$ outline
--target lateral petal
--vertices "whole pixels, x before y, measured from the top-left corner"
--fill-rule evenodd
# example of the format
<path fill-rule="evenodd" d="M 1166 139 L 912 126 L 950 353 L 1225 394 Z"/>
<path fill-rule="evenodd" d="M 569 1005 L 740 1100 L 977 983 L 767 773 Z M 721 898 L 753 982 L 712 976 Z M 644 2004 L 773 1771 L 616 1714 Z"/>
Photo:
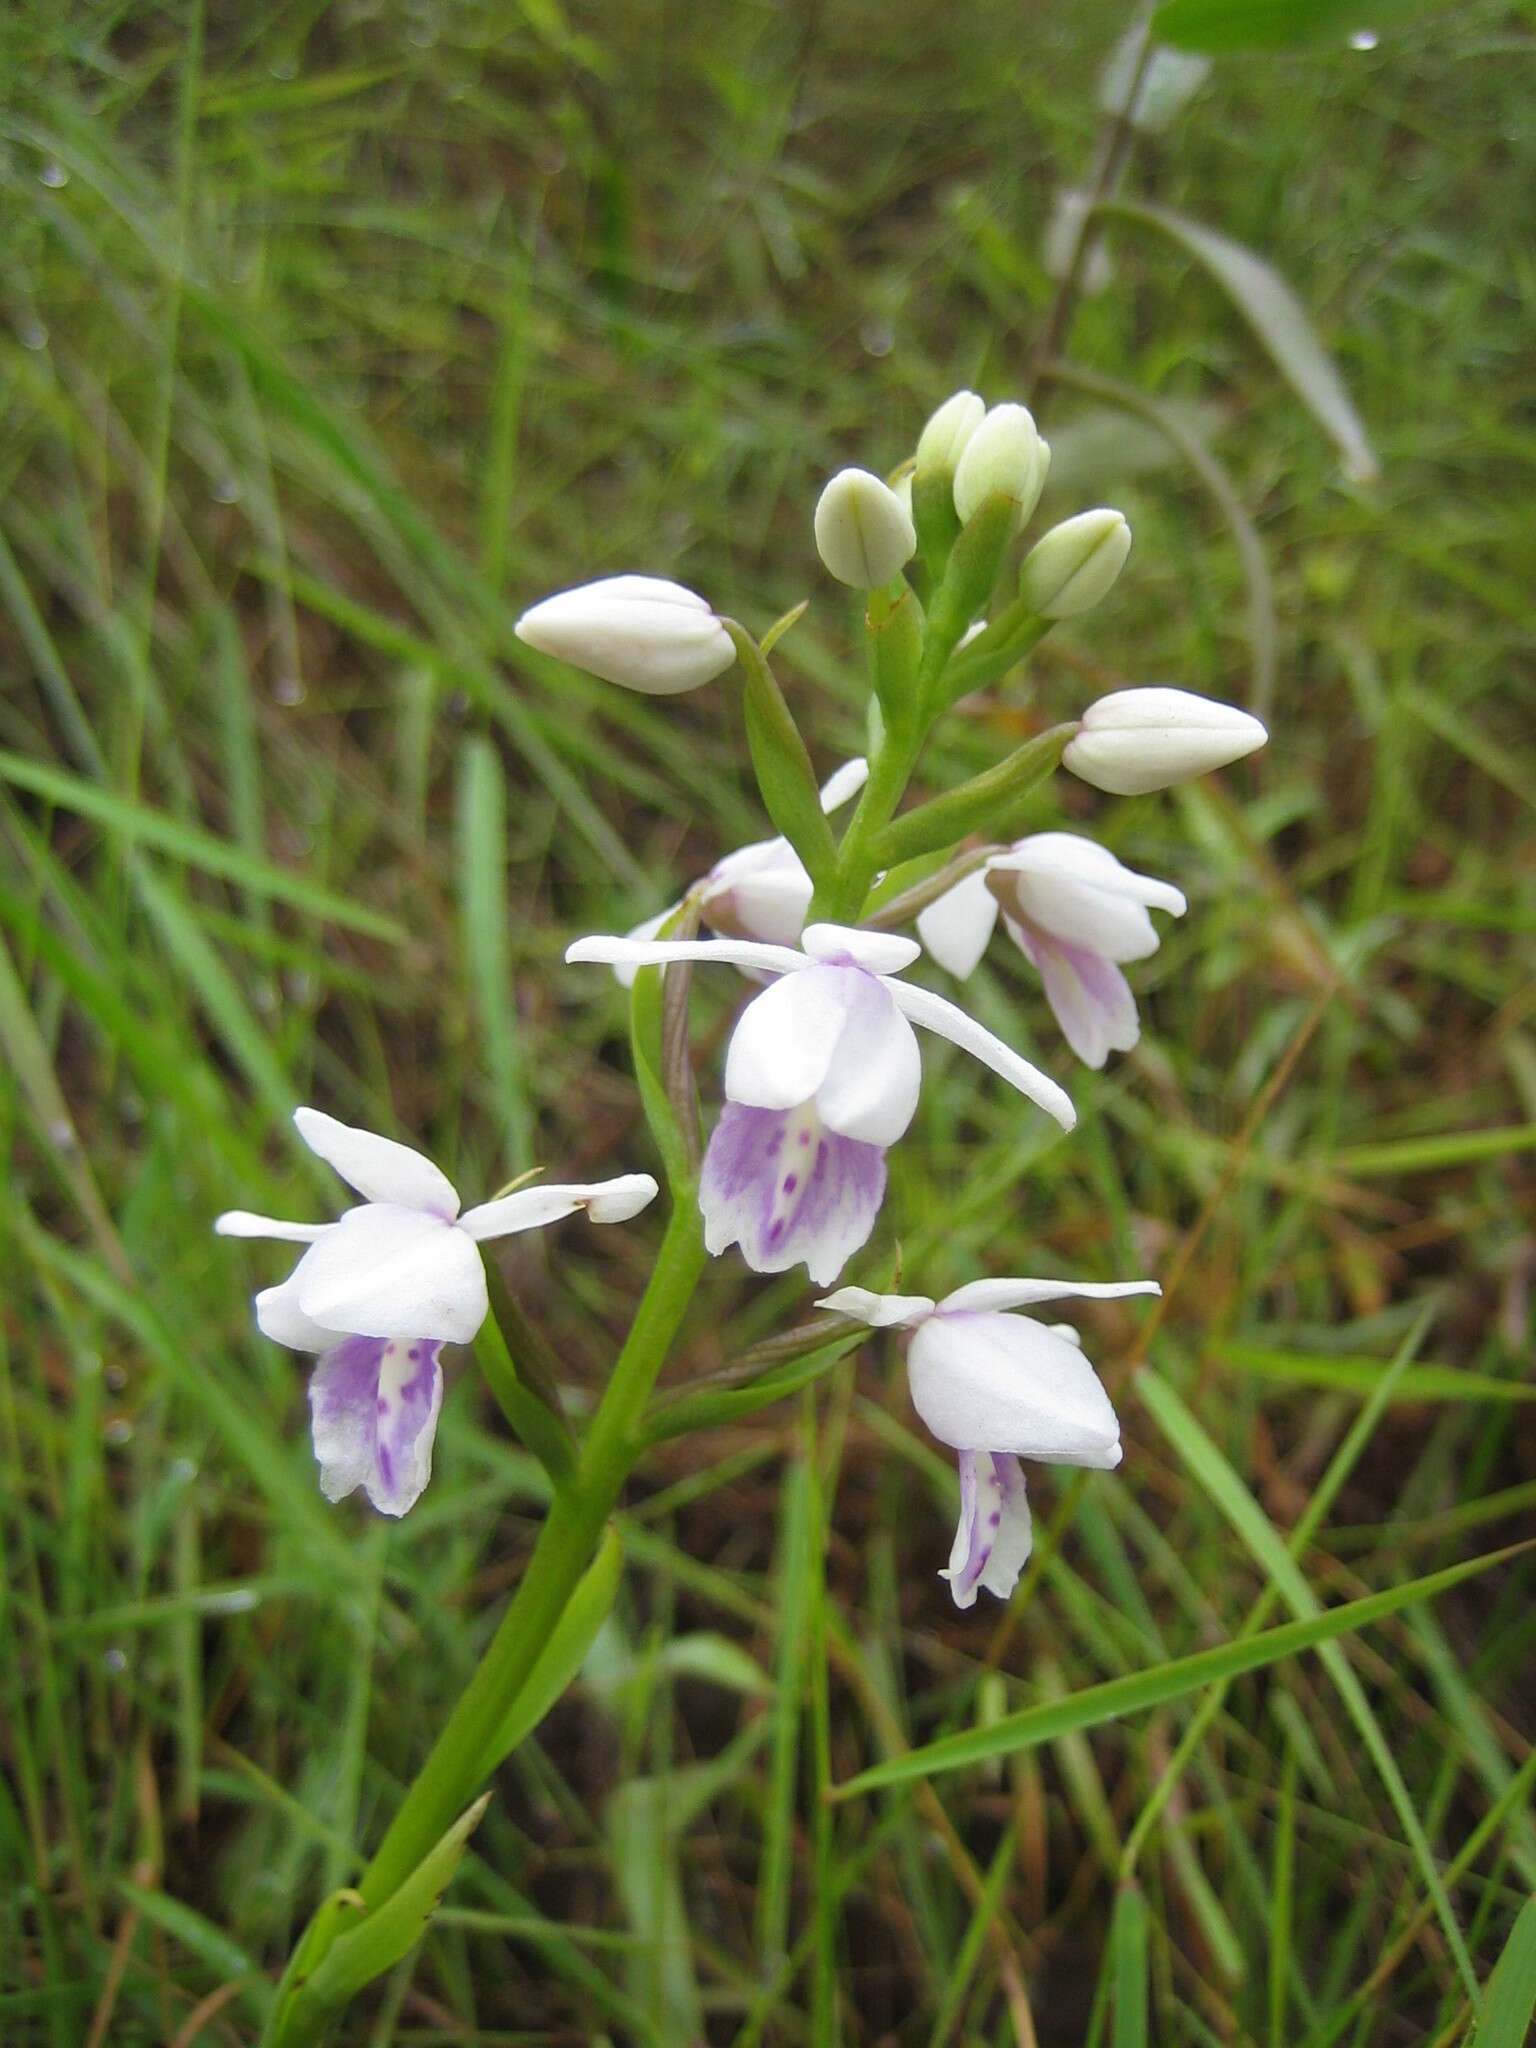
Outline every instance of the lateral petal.
<path fill-rule="evenodd" d="M 901 981 L 890 981 L 887 985 L 897 1005 L 911 1021 L 953 1042 L 1006 1080 L 1042 1108 L 1068 1131 L 1076 1124 L 1076 1113 L 1066 1091 L 960 1008 L 928 990 Z"/>
<path fill-rule="evenodd" d="M 969 1282 L 945 1297 L 938 1304 L 938 1314 L 1014 1310 L 1057 1299 L 1078 1298 L 1102 1300 L 1144 1295 L 1160 1296 L 1160 1284 L 1152 1279 L 1113 1283 L 1072 1282 L 1067 1280 L 999 1277 Z"/>
<path fill-rule="evenodd" d="M 592 1221 L 606 1223 L 624 1221 L 643 1210 L 658 1192 L 658 1183 L 649 1174 L 626 1175 L 597 1184 L 531 1184 L 468 1210 L 460 1219 L 458 1227 L 479 1242 L 545 1226 L 584 1208 Z"/>

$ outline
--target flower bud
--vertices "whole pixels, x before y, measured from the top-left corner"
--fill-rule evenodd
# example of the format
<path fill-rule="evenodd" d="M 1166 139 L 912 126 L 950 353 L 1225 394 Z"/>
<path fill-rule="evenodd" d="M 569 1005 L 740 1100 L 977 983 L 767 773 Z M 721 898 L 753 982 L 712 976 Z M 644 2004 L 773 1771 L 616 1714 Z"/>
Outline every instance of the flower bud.
<path fill-rule="evenodd" d="M 515 624 L 516 635 L 531 647 L 621 686 L 651 695 L 671 695 L 697 688 L 723 672 L 736 657 L 733 642 L 702 596 L 666 579 L 630 574 L 607 578 L 553 595 L 529 609 Z"/>
<path fill-rule="evenodd" d="M 1106 508 L 1086 511 L 1051 528 L 1027 555 L 1020 574 L 1020 596 L 1035 614 L 1056 620 L 1090 610 L 1105 596 L 1116 581 L 1130 551 L 1132 534 L 1121 512 Z"/>
<path fill-rule="evenodd" d="M 954 471 L 966 446 L 984 419 L 986 409 L 982 398 L 968 390 L 962 390 L 955 393 L 936 410 L 924 427 L 917 443 L 917 468 L 921 470 L 939 470 Z"/>
<path fill-rule="evenodd" d="M 1116 691 L 1090 705 L 1062 756 L 1063 765 L 1091 785 L 1114 794 L 1133 795 L 1163 788 L 1236 761 L 1267 743 L 1267 730 L 1259 720 L 1235 707 L 1167 686 Z"/>
<path fill-rule="evenodd" d="M 852 466 L 839 472 L 826 484 L 815 509 L 814 530 L 817 549 L 826 568 L 838 580 L 856 589 L 878 589 L 892 582 L 916 551 L 917 541 L 911 513 L 896 492 L 871 473 Z"/>
<path fill-rule="evenodd" d="M 1040 436 L 1028 408 L 1017 404 L 1004 404 L 991 409 L 966 442 L 954 475 L 954 505 L 962 524 L 969 520 L 986 497 L 1000 492 L 1015 504 L 1013 530 L 1017 534 L 1034 510 L 1044 485 L 1050 458 L 1049 444 Z"/>

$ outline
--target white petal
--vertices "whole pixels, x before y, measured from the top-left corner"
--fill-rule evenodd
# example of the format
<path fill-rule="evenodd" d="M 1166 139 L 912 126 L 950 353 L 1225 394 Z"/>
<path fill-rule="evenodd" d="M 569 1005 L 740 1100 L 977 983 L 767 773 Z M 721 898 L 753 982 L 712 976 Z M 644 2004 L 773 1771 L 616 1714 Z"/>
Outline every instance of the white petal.
<path fill-rule="evenodd" d="M 978 965 L 992 936 L 999 910 L 998 901 L 987 886 L 987 868 L 981 868 L 966 877 L 920 912 L 915 922 L 923 948 L 943 968 L 958 979 L 967 979 Z"/>
<path fill-rule="evenodd" d="M 314 1108 L 302 1107 L 294 1112 L 294 1122 L 306 1144 L 369 1201 L 422 1210 L 451 1220 L 459 1211 L 459 1198 L 451 1183 L 429 1159 L 403 1144 L 345 1124 Z"/>
<path fill-rule="evenodd" d="M 887 983 L 898 1006 L 912 1022 L 950 1040 L 989 1067 L 1043 1109 L 1069 1131 L 1076 1123 L 1076 1112 L 1064 1090 L 961 1009 L 929 991 L 910 984 L 894 981 Z"/>
<path fill-rule="evenodd" d="M 705 879 L 697 894 L 703 919 L 717 934 L 793 947 L 797 941 L 814 891 L 811 879 L 787 841 L 780 839 L 752 844 L 722 858 Z"/>
<path fill-rule="evenodd" d="M 816 1301 L 818 1307 L 855 1318 L 874 1329 L 893 1327 L 914 1327 L 935 1312 L 935 1302 L 926 1296 L 884 1295 L 850 1285 Z"/>
<path fill-rule="evenodd" d="M 619 1222 L 638 1214 L 658 1193 L 658 1183 L 648 1174 L 621 1176 L 598 1184 L 536 1184 L 523 1187 L 466 1211 L 458 1226 L 477 1242 L 543 1227 L 582 1208 L 593 1222 Z"/>
<path fill-rule="evenodd" d="M 988 1450 L 1106 1469 L 1120 1463 L 1119 1427 L 1106 1391 L 1081 1351 L 1053 1335 L 1046 1326 L 1018 1314 L 936 1314 L 921 1325 L 912 1340 L 907 1364 L 914 1406 L 935 1437 L 957 1449 Z"/>
<path fill-rule="evenodd" d="M 1014 1310 L 1053 1300 L 1067 1298 L 1108 1299 L 1161 1294 L 1160 1284 L 1153 1280 L 1112 1283 L 1077 1283 L 1062 1280 L 1025 1278 L 991 1278 L 968 1283 L 943 1298 L 938 1305 L 938 1313 Z"/>
<path fill-rule="evenodd" d="M 921 1056 L 913 1028 L 897 1007 L 885 981 L 858 968 L 828 968 L 819 971 L 841 977 L 844 991 L 844 1021 L 828 1070 L 815 1091 L 815 1107 L 824 1124 L 840 1135 L 883 1146 L 894 1144 L 906 1131 L 916 1110 L 921 1087 Z M 816 978 L 816 969 L 796 978 L 796 986 Z"/>
<path fill-rule="evenodd" d="M 238 1210 L 223 1213 L 215 1219 L 214 1228 L 216 1234 L 229 1237 L 312 1243 L 331 1225 L 295 1223 Z"/>
<path fill-rule="evenodd" d="M 1102 1069 L 1110 1051 L 1130 1051 L 1139 1039 L 1139 1020 L 1133 992 L 1122 970 L 1115 963 L 1088 949 L 1071 945 L 1010 918 L 1004 920 L 1010 935 L 1040 973 L 1047 1001 L 1073 1052 L 1090 1067 Z"/>
<path fill-rule="evenodd" d="M 627 936 L 631 940 L 643 941 L 652 939 L 681 905 L 673 904 L 643 921 L 631 930 Z M 615 978 L 622 987 L 627 988 L 632 986 L 638 970 L 634 965 L 621 963 L 615 965 L 613 970 Z"/>
<path fill-rule="evenodd" d="M 827 923 L 818 923 L 807 927 L 802 936 L 802 948 L 812 959 L 826 961 L 850 959 L 870 973 L 883 976 L 897 974 L 921 957 L 921 948 L 916 942 L 897 934 L 873 932 Z"/>
<path fill-rule="evenodd" d="M 485 1273 L 476 1244 L 462 1228 L 417 1211 L 390 1205 L 372 1204 L 349 1212 L 302 1259 L 296 1273 L 299 1304 L 306 1315 L 330 1329 L 363 1336 L 468 1342 L 480 1328 L 488 1308 Z"/>
<path fill-rule="evenodd" d="M 865 757 L 853 757 L 830 776 L 819 792 L 823 813 L 830 814 L 843 806 L 862 790 L 868 778 L 869 764 Z"/>
<path fill-rule="evenodd" d="M 294 1350 L 317 1353 L 324 1351 L 336 1342 L 338 1333 L 317 1323 L 298 1306 L 299 1268 L 280 1284 L 257 1293 L 254 1300 L 254 1311 L 258 1329 L 272 1341 Z"/>
<path fill-rule="evenodd" d="M 776 981 L 748 1004 L 737 1024 L 727 1053 L 724 1084 L 727 1099 L 751 1107 L 783 1110 L 812 1100 L 826 1077 L 847 1019 L 848 983 L 836 969 L 811 968 Z"/>
<path fill-rule="evenodd" d="M 1118 962 L 1148 957 L 1158 947 L 1159 936 L 1147 913 L 1148 904 L 1181 915 L 1187 906 L 1180 890 L 1124 867 L 1108 850 L 1073 834 L 1040 834 L 1024 841 L 992 862 L 996 888 L 1014 914 L 1054 936 Z"/>
<path fill-rule="evenodd" d="M 644 940 L 603 935 L 593 935 L 576 940 L 566 949 L 565 960 L 572 964 L 592 963 L 638 967 L 652 965 L 665 966 L 674 961 L 717 962 L 780 975 L 804 968 L 808 963 L 805 954 L 785 947 L 732 939 L 689 940 L 659 939 Z"/>

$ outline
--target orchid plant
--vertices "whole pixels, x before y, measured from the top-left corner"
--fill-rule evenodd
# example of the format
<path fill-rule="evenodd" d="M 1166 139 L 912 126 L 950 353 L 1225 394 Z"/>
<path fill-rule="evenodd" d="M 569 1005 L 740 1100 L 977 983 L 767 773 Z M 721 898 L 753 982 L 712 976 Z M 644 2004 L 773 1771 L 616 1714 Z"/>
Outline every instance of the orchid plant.
<path fill-rule="evenodd" d="M 331 1500 L 361 1488 L 379 1513 L 406 1514 L 429 1481 L 446 1346 L 470 1343 L 511 1426 L 548 1469 L 552 1502 L 515 1597 L 357 1888 L 324 1902 L 290 1962 L 267 2032 L 283 2048 L 318 2038 L 339 2006 L 416 1939 L 479 1811 L 468 1804 L 525 1717 L 559 1694 L 596 1632 L 617 1583 L 605 1525 L 646 1445 L 689 1426 L 687 1395 L 658 1406 L 653 1392 L 707 1260 L 734 1253 L 758 1274 L 805 1268 L 808 1284 L 827 1289 L 882 1231 L 887 1153 L 911 1128 L 923 1080 L 916 1026 L 961 1048 L 1068 1132 L 1077 1119 L 1067 1090 L 954 1001 L 912 977 L 924 958 L 963 981 L 978 965 L 999 920 L 1040 980 L 1070 1051 L 1093 1068 L 1135 1044 L 1140 1024 L 1126 968 L 1158 947 L 1151 911 L 1182 915 L 1185 897 L 1078 834 L 1036 829 L 1039 788 L 1060 766 L 1102 791 L 1149 792 L 1239 759 L 1265 742 L 1264 726 L 1238 709 L 1168 687 L 1121 690 L 1035 735 L 966 783 L 903 807 L 930 733 L 954 704 L 1016 670 L 1057 619 L 1081 614 L 1109 593 L 1131 550 L 1128 523 L 1110 508 L 1089 509 L 1040 536 L 1006 586 L 1005 566 L 1043 491 L 1051 454 L 1026 407 L 962 392 L 944 402 L 890 480 L 850 467 L 831 478 L 814 509 L 814 543 L 829 574 L 863 593 L 870 673 L 869 750 L 822 785 L 769 660 L 798 611 L 757 637 L 690 589 L 646 574 L 612 576 L 535 603 L 516 630 L 535 652 L 652 696 L 706 688 L 739 667 L 750 759 L 776 837 L 739 849 L 629 934 L 578 937 L 566 961 L 609 966 L 627 989 L 636 1083 L 671 1205 L 651 1276 L 600 1402 L 578 1437 L 541 1343 L 480 1247 L 583 1211 L 592 1223 L 624 1224 L 661 1191 L 646 1171 L 576 1186 L 532 1181 L 466 1210 L 438 1167 L 409 1147 L 301 1108 L 300 1135 L 363 1199 L 332 1223 L 293 1223 L 230 1211 L 218 1231 L 305 1246 L 290 1276 L 255 1295 L 256 1322 L 272 1341 L 317 1356 L 309 1400 L 320 1485 Z M 1155 1280 L 1078 1282 L 986 1276 L 935 1300 L 845 1284 L 816 1302 L 824 1313 L 768 1346 L 761 1375 L 736 1387 L 734 1414 L 782 1397 L 788 1359 L 801 1386 L 873 1330 L 906 1333 L 910 1398 L 929 1431 L 958 1454 L 960 1518 L 944 1574 L 957 1607 L 1012 1594 L 1032 1544 L 1022 1458 L 1109 1469 L 1122 1458 L 1115 1411 L 1074 1330 L 1019 1313 L 1051 1299 L 1156 1294 Z M 693 968 L 726 965 L 759 983 L 735 1021 L 704 1138 L 689 1030 Z M 840 834 L 831 820 L 858 799 Z"/>

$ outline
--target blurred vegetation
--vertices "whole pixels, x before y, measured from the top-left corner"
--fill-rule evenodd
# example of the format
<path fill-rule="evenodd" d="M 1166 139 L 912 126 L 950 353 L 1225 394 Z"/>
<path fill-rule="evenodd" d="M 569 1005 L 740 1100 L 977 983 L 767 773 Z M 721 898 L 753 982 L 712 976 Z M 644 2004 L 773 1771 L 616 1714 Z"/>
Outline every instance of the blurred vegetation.
<path fill-rule="evenodd" d="M 0 28 L 5 255 L 0 271 L 0 1462 L 0 2038 L 50 2045 L 251 2039 L 269 1979 L 323 1888 L 347 1882 L 464 1679 L 541 1513 L 542 1481 L 468 1373 L 452 1379 L 431 1493 L 398 1529 L 318 1497 L 298 1362 L 255 1337 L 246 1297 L 276 1269 L 208 1234 L 227 1204 L 305 1214 L 334 1194 L 287 1126 L 295 1100 L 419 1140 L 475 1199 L 535 1161 L 569 1178 L 645 1164 L 617 992 L 556 964 L 573 931 L 625 928 L 728 847 L 761 835 L 731 683 L 661 705 L 528 660 L 510 625 L 532 597 L 622 567 L 676 574 L 757 627 L 813 594 L 779 664 L 824 771 L 859 745 L 864 687 L 853 606 L 814 562 L 809 507 L 838 461 L 890 468 L 947 391 L 1018 392 L 1056 291 L 1040 251 L 1057 189 L 1086 176 L 1101 127 L 1094 80 L 1128 16 L 1112 5 L 706 6 L 457 0 L 13 1 Z M 914 1745 L 1234 1636 L 1492 1549 L 1529 1528 L 1536 1035 L 1533 334 L 1531 9 L 1477 1 L 1356 48 L 1223 58 L 1173 129 L 1135 145 L 1127 191 L 1207 221 L 1288 276 L 1344 372 L 1378 453 L 1380 481 L 1354 482 L 1228 301 L 1177 247 L 1110 224 L 1110 278 L 1071 323 L 1069 360 L 1168 406 L 1224 463 L 1273 576 L 1276 663 L 1267 754 L 1172 797 L 1116 802 L 1072 786 L 1053 813 L 1187 889 L 1191 912 L 1136 974 L 1144 1040 L 1103 1077 L 1076 1072 L 1073 1139 L 939 1049 L 886 1207 L 911 1283 L 936 1293 L 986 1270 L 1163 1275 L 1144 1401 L 1130 1309 L 1084 1319 L 1127 1428 L 1118 1474 L 1040 1476 L 1037 1557 L 1012 1607 L 956 1615 L 942 1584 L 954 1480 L 911 1416 L 895 1348 L 870 1343 L 821 1396 L 658 1451 L 624 1517 L 625 1590 L 581 1684 L 510 1760 L 434 1933 L 341 2030 L 348 2041 L 1355 2043 L 1459 2042 L 1535 1876 L 1532 1557 L 1337 1647 L 983 1767 L 826 1807 L 817 1791 Z M 1114 599 L 953 720 L 922 772 L 936 788 L 1110 686 L 1162 679 L 1244 702 L 1255 672 L 1249 589 L 1229 524 L 1164 440 L 1079 392 L 1043 388 L 1038 412 L 1057 452 L 1046 514 L 1119 503 L 1138 544 Z M 646 1272 L 651 1216 L 624 1231 L 515 1242 L 507 1273 L 588 1399 Z M 756 1283 L 731 1259 L 712 1269 L 670 1377 L 704 1374 L 799 1310 L 801 1279 Z M 1039 991 L 1000 952 L 972 989 L 984 1020 L 1067 1076 Z M 701 986 L 699 1015 L 725 1028 L 732 992 Z M 1329 1509 L 1286 1547 L 1328 1472 Z"/>

